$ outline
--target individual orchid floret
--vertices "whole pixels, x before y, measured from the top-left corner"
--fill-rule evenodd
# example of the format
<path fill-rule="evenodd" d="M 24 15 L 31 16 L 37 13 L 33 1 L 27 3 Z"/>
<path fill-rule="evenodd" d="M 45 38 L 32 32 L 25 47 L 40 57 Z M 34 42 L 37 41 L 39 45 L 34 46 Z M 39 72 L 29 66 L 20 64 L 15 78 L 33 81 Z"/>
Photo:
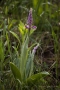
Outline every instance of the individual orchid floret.
<path fill-rule="evenodd" d="M 33 26 L 33 21 L 32 12 L 32 8 L 30 8 L 28 17 L 27 21 L 27 25 L 26 23 L 25 27 L 30 30 L 32 29 L 36 30 L 37 27 L 35 26 Z"/>
<path fill-rule="evenodd" d="M 32 53 L 34 53 L 35 54 L 38 47 L 39 47 L 39 43 L 38 42 L 37 46 L 34 47 L 32 51 Z"/>

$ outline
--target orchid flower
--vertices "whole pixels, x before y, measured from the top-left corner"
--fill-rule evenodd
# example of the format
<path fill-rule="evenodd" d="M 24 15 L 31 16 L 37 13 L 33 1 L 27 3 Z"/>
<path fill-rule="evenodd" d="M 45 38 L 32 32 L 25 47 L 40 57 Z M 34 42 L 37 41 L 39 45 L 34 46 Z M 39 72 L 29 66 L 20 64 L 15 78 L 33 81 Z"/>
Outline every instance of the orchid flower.
<path fill-rule="evenodd" d="M 38 47 L 39 47 L 39 43 L 33 48 L 32 53 L 34 53 L 35 54 Z"/>
<path fill-rule="evenodd" d="M 32 29 L 36 30 L 37 28 L 37 27 L 33 25 L 33 21 L 32 12 L 32 8 L 30 8 L 28 17 L 27 21 L 27 25 L 26 23 L 25 27 L 30 30 Z"/>

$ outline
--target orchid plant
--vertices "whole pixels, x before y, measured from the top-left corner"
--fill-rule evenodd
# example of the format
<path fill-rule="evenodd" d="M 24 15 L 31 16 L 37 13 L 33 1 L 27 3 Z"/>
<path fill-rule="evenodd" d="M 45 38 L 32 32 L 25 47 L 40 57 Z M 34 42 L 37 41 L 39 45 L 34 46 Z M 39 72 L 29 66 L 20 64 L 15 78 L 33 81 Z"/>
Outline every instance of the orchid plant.
<path fill-rule="evenodd" d="M 29 48 L 28 44 L 29 46 L 29 38 L 34 32 L 37 28 L 37 27 L 33 25 L 32 9 L 32 8 L 30 8 L 28 17 L 27 22 L 25 25 L 20 21 L 19 28 L 18 26 L 21 35 L 22 41 L 21 48 L 21 52 L 19 56 L 19 67 L 17 67 L 14 63 L 10 62 L 10 66 L 13 74 L 16 80 L 18 80 L 21 86 L 21 90 L 22 88 L 23 83 L 27 83 L 33 81 L 31 82 L 39 80 L 40 78 L 45 76 L 50 74 L 47 72 L 41 72 L 36 74 L 35 75 L 33 70 L 34 66 L 34 62 L 33 62 L 35 54 L 36 51 L 39 46 L 39 43 L 35 43 L 31 46 Z"/>

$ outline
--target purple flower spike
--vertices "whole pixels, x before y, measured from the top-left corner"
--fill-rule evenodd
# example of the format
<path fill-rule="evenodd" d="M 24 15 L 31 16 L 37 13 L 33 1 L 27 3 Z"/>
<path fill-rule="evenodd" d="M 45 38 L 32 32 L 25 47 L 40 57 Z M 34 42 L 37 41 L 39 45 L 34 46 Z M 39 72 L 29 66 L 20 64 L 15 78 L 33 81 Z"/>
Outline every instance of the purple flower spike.
<path fill-rule="evenodd" d="M 32 29 L 36 30 L 37 27 L 35 26 L 33 26 L 33 21 L 32 12 L 32 8 L 30 8 L 28 17 L 27 21 L 27 25 L 26 23 L 25 27 L 30 30 Z"/>
<path fill-rule="evenodd" d="M 29 15 L 28 15 L 27 26 L 28 24 L 30 29 L 31 27 L 31 26 L 33 23 L 32 11 L 32 8 L 30 8 Z"/>
<path fill-rule="evenodd" d="M 35 54 L 37 49 L 39 46 L 39 44 L 36 45 L 38 46 L 35 46 L 32 52 Z"/>

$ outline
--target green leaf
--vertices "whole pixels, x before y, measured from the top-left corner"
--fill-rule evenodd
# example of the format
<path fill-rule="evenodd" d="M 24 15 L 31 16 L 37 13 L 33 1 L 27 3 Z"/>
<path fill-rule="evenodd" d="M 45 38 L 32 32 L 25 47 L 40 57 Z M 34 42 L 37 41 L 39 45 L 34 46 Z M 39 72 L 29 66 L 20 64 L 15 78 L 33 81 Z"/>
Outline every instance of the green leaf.
<path fill-rule="evenodd" d="M 28 57 L 28 59 L 26 65 L 26 77 L 28 77 L 32 75 L 33 71 L 33 62 L 31 52 Z"/>
<path fill-rule="evenodd" d="M 38 0 L 33 0 L 33 6 L 36 7 L 38 3 Z"/>
<path fill-rule="evenodd" d="M 15 64 L 11 62 L 10 61 L 10 66 L 13 74 L 16 80 L 17 79 L 18 80 L 19 79 L 21 83 L 21 74 L 19 70 Z"/>
<path fill-rule="evenodd" d="M 20 40 L 18 36 L 15 32 L 11 31 L 10 32 L 19 42 L 20 44 Z"/>
<path fill-rule="evenodd" d="M 10 30 L 12 26 L 16 23 L 16 20 L 14 20 L 10 21 L 8 17 L 8 24 L 9 22 L 8 27 L 9 31 Z"/>
<path fill-rule="evenodd" d="M 0 70 L 2 71 L 4 66 L 4 62 L 5 56 L 4 51 L 4 47 L 2 39 L 0 41 Z"/>
<path fill-rule="evenodd" d="M 28 47 L 29 37 L 27 36 L 25 41 L 23 43 L 21 49 L 20 62 L 20 70 L 23 77 L 24 75 L 25 71 L 24 73 L 26 64 L 27 61 L 28 53 Z"/>
<path fill-rule="evenodd" d="M 20 21 L 18 28 L 23 38 L 26 34 L 27 32 L 28 34 L 28 29 L 26 29 L 24 23 L 23 23 Z"/>
<path fill-rule="evenodd" d="M 24 31 L 19 27 L 18 27 L 21 34 L 22 35 L 24 35 Z"/>
<path fill-rule="evenodd" d="M 37 81 L 42 78 L 43 78 L 48 75 L 49 75 L 49 73 L 45 71 L 43 72 L 41 72 L 33 75 L 29 77 L 26 81 L 29 82 L 33 81 Z"/>
<path fill-rule="evenodd" d="M 8 33 L 6 31 L 6 39 L 7 39 L 5 43 L 5 45 L 8 45 L 8 51 L 10 54 L 11 55 L 10 43 L 9 36 L 8 38 Z"/>
<path fill-rule="evenodd" d="M 8 13 L 8 7 L 6 5 L 5 12 L 6 16 Z"/>
<path fill-rule="evenodd" d="M 30 30 L 30 35 L 34 33 L 35 30 L 33 29 Z"/>
<path fill-rule="evenodd" d="M 45 71 L 39 73 L 43 76 L 45 76 L 49 75 L 49 73 Z"/>
<path fill-rule="evenodd" d="M 5 57 L 3 56 L 5 56 L 4 53 L 4 48 L 2 40 L 0 40 L 0 61 L 3 63 Z"/>
<path fill-rule="evenodd" d="M 18 27 L 21 34 L 22 35 L 24 35 L 25 29 L 25 25 L 20 21 L 19 27 Z"/>

